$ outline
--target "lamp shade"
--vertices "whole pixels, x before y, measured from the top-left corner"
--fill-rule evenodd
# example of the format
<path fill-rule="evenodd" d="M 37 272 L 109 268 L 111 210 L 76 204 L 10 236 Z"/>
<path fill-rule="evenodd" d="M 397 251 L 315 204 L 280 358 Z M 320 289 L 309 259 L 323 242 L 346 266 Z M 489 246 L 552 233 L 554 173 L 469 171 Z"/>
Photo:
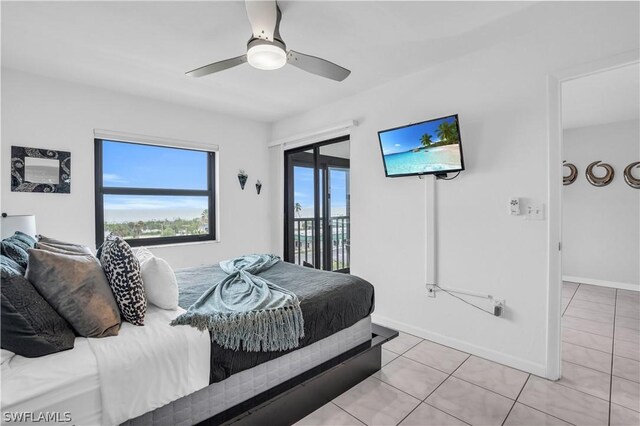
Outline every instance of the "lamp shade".
<path fill-rule="evenodd" d="M 17 215 L 13 216 L 3 216 L 1 220 L 0 232 L 2 240 L 11 236 L 17 231 L 20 231 L 28 235 L 35 237 L 37 233 L 36 230 L 36 223 L 34 215 Z"/>

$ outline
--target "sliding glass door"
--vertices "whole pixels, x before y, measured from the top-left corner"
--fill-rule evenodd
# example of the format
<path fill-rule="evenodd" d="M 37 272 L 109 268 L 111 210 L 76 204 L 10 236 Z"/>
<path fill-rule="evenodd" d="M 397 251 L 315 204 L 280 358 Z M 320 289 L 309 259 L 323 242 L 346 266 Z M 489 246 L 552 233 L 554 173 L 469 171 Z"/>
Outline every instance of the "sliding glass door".
<path fill-rule="evenodd" d="M 349 272 L 350 256 L 350 216 L 349 167 L 349 138 L 342 138 L 284 152 L 285 153 L 285 261 L 325 270 Z"/>

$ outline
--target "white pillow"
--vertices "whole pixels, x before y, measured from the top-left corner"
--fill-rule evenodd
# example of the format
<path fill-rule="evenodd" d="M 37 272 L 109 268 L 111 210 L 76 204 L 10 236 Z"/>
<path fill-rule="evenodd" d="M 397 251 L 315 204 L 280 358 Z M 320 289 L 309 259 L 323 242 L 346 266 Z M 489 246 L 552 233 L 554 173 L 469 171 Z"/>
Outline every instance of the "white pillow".
<path fill-rule="evenodd" d="M 150 251 L 145 248 L 140 248 L 133 251 L 139 261 L 144 289 L 148 302 L 160 308 L 170 310 L 176 310 L 178 307 L 178 287 L 176 277 L 174 272 L 170 265 L 164 260 L 153 255 Z"/>
<path fill-rule="evenodd" d="M 155 256 L 145 247 L 140 247 L 138 248 L 132 248 L 132 251 L 140 263 L 141 263 Z"/>

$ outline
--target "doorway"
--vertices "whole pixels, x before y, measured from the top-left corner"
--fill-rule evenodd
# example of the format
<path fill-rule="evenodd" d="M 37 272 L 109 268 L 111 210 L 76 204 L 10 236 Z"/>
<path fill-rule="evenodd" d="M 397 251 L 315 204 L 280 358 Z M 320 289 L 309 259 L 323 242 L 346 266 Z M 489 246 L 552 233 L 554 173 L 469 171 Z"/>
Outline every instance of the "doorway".
<path fill-rule="evenodd" d="M 562 297 L 563 283 L 563 275 L 568 278 L 562 261 L 569 241 L 564 241 L 563 218 L 563 210 L 568 206 L 563 206 L 563 196 L 567 187 L 563 185 L 563 177 L 570 177 L 570 167 L 563 167 L 563 160 L 577 160 L 576 154 L 566 150 L 564 145 L 566 120 L 564 108 L 565 89 L 570 82 L 615 70 L 638 63 L 638 51 L 630 51 L 625 53 L 554 73 L 548 76 L 549 137 L 548 141 L 549 165 L 549 202 L 548 217 L 549 255 L 548 270 L 549 278 L 548 299 L 547 370 L 545 377 L 554 380 L 564 376 L 561 371 L 563 365 L 574 370 L 567 371 L 567 375 L 576 370 L 575 365 L 581 366 L 569 361 L 564 363 L 561 354 L 574 347 L 563 343 L 571 343 L 577 346 L 577 342 L 569 342 L 577 334 L 588 337 L 585 330 L 575 331 L 579 325 L 591 319 L 569 319 L 570 316 L 584 313 L 579 309 L 584 309 L 584 303 L 578 301 L 591 296 L 584 293 L 606 293 L 609 297 L 612 290 L 617 294 L 628 290 L 613 289 L 600 286 L 593 288 L 585 285 L 572 310 L 570 304 L 578 289 L 575 284 L 566 284 L 565 297 Z M 586 167 L 591 163 L 584 163 L 577 174 L 583 185 L 586 181 Z M 622 171 L 618 165 L 617 184 L 623 183 Z M 582 149 L 581 153 L 598 154 L 591 149 Z M 569 308 L 574 312 L 566 318 L 562 318 Z M 571 191 L 577 189 L 576 183 L 571 185 Z M 606 241 L 610 243 L 615 239 L 607 237 Z M 604 140 L 612 141 L 610 134 Z M 611 357 L 614 348 L 608 350 Z M 610 340 L 611 336 L 601 336 Z M 598 176 L 603 172 L 595 171 Z M 639 298 L 636 293 L 632 298 Z M 579 101 L 578 105 L 586 106 Z M 572 159 L 564 157 L 568 154 Z M 617 161 L 612 158 L 607 161 Z M 570 329 L 574 331 L 563 332 Z"/>
<path fill-rule="evenodd" d="M 349 137 L 343 137 L 285 151 L 285 200 L 284 213 L 285 221 L 284 250 L 285 260 L 292 263 L 324 270 L 348 273 L 350 269 L 350 172 Z"/>
<path fill-rule="evenodd" d="M 565 170 L 561 195 L 562 213 L 562 361 L 563 385 L 609 402 L 609 416 L 613 424 L 625 407 L 637 411 L 638 404 L 628 404 L 626 400 L 637 400 L 637 391 L 640 387 L 640 349 L 637 344 L 640 333 L 640 224 L 640 192 L 628 183 L 625 174 L 640 158 L 640 65 L 636 63 L 605 70 L 561 83 L 562 149 Z"/>

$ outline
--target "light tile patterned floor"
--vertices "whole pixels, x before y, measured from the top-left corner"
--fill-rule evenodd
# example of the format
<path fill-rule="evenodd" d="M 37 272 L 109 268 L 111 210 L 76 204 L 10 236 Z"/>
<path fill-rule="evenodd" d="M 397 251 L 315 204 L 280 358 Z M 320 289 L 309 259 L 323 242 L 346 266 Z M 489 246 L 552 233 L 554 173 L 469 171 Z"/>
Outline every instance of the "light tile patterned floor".
<path fill-rule="evenodd" d="M 478 425 L 589 425 L 640 426 L 640 293 L 566 282 L 563 287 L 563 378 L 553 382 L 404 333 L 383 347 L 381 370 L 298 423 L 302 425 Z"/>

